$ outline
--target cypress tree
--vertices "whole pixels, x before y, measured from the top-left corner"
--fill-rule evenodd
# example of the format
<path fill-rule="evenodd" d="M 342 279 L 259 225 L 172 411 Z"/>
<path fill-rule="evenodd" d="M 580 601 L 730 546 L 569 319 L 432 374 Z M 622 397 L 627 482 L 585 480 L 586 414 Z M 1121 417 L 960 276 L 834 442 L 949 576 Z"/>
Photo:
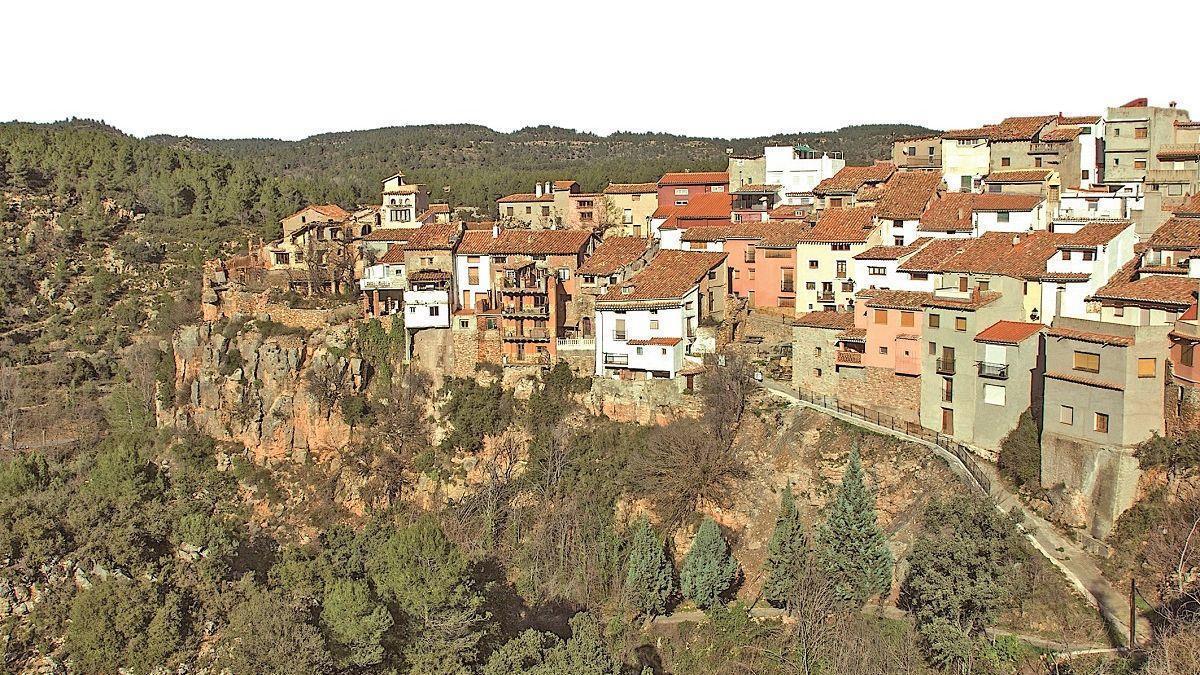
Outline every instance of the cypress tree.
<path fill-rule="evenodd" d="M 789 484 L 782 495 L 780 511 L 771 537 L 768 544 L 768 552 L 764 565 L 767 576 L 762 591 L 762 597 L 775 607 L 784 606 L 790 598 L 794 597 L 796 588 L 808 555 L 809 541 Z"/>
<path fill-rule="evenodd" d="M 651 616 L 663 613 L 675 592 L 674 571 L 671 563 L 666 554 L 663 541 L 654 533 L 647 520 L 642 519 L 636 527 L 629 557 L 625 588 L 625 596 L 631 607 L 640 614 Z"/>
<path fill-rule="evenodd" d="M 721 603 L 721 598 L 732 586 L 738 576 L 738 564 L 731 554 L 716 522 L 709 518 L 705 518 L 694 537 L 691 548 L 685 558 L 680 573 L 680 579 L 683 595 L 692 600 L 703 610 Z"/>
<path fill-rule="evenodd" d="M 860 605 L 870 597 L 887 591 L 891 586 L 893 560 L 884 535 L 878 523 L 874 494 L 865 484 L 859 454 L 856 448 L 852 452 L 840 487 L 820 533 L 819 553 L 822 564 L 834 581 L 836 594 L 846 602 Z"/>

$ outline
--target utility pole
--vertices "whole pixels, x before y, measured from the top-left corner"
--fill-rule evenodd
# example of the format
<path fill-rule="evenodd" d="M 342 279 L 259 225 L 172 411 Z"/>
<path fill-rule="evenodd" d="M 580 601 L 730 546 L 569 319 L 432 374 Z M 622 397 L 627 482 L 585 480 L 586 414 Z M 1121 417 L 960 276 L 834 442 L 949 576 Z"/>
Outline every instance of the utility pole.
<path fill-rule="evenodd" d="M 1136 606 L 1136 595 L 1137 591 L 1136 584 L 1136 579 L 1131 578 L 1130 582 L 1129 611 L 1129 639 L 1128 646 L 1130 650 L 1136 649 L 1136 621 L 1137 617 Z"/>

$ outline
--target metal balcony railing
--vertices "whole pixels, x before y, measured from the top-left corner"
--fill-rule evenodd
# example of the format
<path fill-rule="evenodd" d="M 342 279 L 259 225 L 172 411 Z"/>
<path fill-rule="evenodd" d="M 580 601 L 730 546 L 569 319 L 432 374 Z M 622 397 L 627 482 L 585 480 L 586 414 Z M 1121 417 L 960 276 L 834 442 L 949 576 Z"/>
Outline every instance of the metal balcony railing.
<path fill-rule="evenodd" d="M 1004 364 L 996 364 L 981 361 L 976 363 L 978 370 L 978 376 L 998 379 L 1008 379 L 1008 365 Z"/>
<path fill-rule="evenodd" d="M 940 374 L 946 374 L 951 375 L 955 374 L 955 359 L 951 358 L 939 358 L 936 362 L 936 372 Z"/>
<path fill-rule="evenodd" d="M 605 353 L 603 361 L 605 365 L 629 365 L 629 356 L 626 354 L 615 354 Z"/>
<path fill-rule="evenodd" d="M 835 301 L 835 294 L 832 292 L 818 292 L 818 301 L 824 303 L 829 303 Z"/>

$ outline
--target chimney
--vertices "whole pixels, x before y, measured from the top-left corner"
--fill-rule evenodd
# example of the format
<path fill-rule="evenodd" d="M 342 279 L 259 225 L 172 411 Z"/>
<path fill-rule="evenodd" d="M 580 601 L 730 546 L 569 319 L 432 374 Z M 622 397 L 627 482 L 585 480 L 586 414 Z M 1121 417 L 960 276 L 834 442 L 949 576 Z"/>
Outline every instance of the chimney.
<path fill-rule="evenodd" d="M 541 197 L 543 192 L 543 186 L 541 182 L 535 183 L 535 196 Z"/>
<path fill-rule="evenodd" d="M 1012 241 L 1012 244 L 1014 247 L 1020 244 L 1021 239 L 1019 234 L 1014 234 Z"/>
<path fill-rule="evenodd" d="M 547 194 L 551 194 L 553 190 L 552 189 L 552 182 L 550 181 L 546 181 L 545 186 L 544 193 Z"/>
<path fill-rule="evenodd" d="M 500 228 L 498 223 L 494 223 L 491 230 L 493 240 L 494 239 L 498 238 L 499 232 L 500 232 Z"/>
<path fill-rule="evenodd" d="M 974 303 L 980 301 L 981 293 L 978 286 L 974 286 L 971 293 L 971 298 Z"/>

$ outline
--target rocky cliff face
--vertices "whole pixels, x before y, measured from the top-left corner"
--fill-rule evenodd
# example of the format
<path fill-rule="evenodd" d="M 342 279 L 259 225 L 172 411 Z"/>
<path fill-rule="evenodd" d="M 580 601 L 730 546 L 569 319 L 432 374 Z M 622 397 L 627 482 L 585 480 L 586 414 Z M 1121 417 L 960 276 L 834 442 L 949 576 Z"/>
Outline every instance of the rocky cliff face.
<path fill-rule="evenodd" d="M 159 407 L 159 425 L 192 428 L 219 440 L 243 443 L 260 463 L 269 464 L 288 459 L 303 461 L 311 453 L 321 455 L 347 446 L 351 431 L 335 401 L 336 397 L 361 393 L 364 383 L 362 359 L 346 356 L 351 331 L 347 325 L 306 334 L 290 334 L 265 337 L 254 321 L 242 323 L 236 319 L 219 331 L 220 324 L 209 323 L 181 328 L 174 337 L 176 405 Z"/>

